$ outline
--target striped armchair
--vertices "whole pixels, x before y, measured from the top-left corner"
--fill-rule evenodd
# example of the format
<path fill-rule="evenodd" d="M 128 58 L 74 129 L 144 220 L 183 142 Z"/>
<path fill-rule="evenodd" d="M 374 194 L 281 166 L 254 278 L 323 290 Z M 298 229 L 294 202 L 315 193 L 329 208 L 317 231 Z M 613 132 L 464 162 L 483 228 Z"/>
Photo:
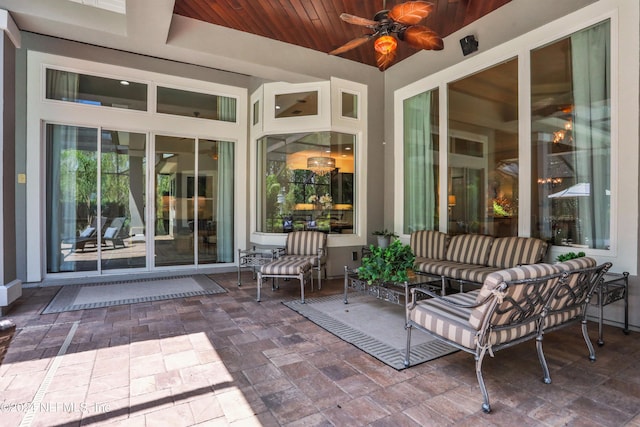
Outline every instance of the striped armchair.
<path fill-rule="evenodd" d="M 321 289 L 322 279 L 322 272 L 324 269 L 324 274 L 326 279 L 327 245 L 327 234 L 319 231 L 295 231 L 288 234 L 285 249 L 285 254 L 279 257 L 280 260 L 303 259 L 311 263 L 312 268 L 317 271 L 318 283 L 318 288 Z"/>
<path fill-rule="evenodd" d="M 425 289 L 415 288 L 411 290 L 411 299 L 407 306 L 407 344 L 405 358 L 405 366 L 410 365 L 411 331 L 415 328 L 431 335 L 437 339 L 474 355 L 476 374 L 483 397 L 482 410 L 487 413 L 491 411 L 488 393 L 485 386 L 482 371 L 482 363 L 487 351 L 491 355 L 500 349 L 537 337 L 538 326 L 546 304 L 562 275 L 552 264 L 536 264 L 501 270 L 488 275 L 481 289 L 441 297 Z M 420 300 L 415 293 L 423 293 L 432 297 Z"/>

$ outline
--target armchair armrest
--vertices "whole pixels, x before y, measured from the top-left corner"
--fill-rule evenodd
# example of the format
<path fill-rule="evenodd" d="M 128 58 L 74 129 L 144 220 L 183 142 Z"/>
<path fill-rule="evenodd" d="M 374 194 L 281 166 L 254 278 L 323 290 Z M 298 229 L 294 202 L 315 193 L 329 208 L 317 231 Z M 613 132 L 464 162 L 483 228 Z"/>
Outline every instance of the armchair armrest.
<path fill-rule="evenodd" d="M 416 293 L 421 293 L 433 298 L 435 298 L 446 305 L 459 308 L 464 308 L 473 309 L 487 304 L 491 298 L 494 298 L 498 294 L 503 294 L 507 287 L 507 284 L 503 282 L 499 286 L 480 301 L 474 304 L 462 304 L 450 298 L 437 294 L 430 290 L 421 288 L 414 288 L 410 289 L 411 297 L 410 301 L 407 305 L 407 309 L 410 310 L 414 308 L 417 302 Z"/>

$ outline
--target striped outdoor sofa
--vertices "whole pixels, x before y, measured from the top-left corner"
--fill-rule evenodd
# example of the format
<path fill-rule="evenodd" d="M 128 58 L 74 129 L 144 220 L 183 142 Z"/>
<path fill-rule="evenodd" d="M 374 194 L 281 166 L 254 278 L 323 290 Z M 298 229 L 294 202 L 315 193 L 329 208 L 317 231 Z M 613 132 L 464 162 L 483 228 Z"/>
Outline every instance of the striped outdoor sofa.
<path fill-rule="evenodd" d="M 450 236 L 445 233 L 433 230 L 420 230 L 412 233 L 410 239 L 410 245 L 416 257 L 414 268 L 417 273 L 440 278 L 442 282 L 442 292 L 445 293 L 445 284 L 449 281 L 454 281 L 461 284 L 468 283 L 480 286 L 491 273 L 507 268 L 538 263 L 544 259 L 548 246 L 546 242 L 540 239 L 524 237 L 497 237 L 474 234 L 467 234 Z"/>
<path fill-rule="evenodd" d="M 536 348 L 543 371 L 545 384 L 551 382 L 542 347 L 543 334 L 578 319 L 586 323 L 586 310 L 590 296 L 610 266 L 609 262 L 597 267 L 594 259 L 585 258 L 575 262 L 568 262 L 555 265 L 540 263 L 499 270 L 488 274 L 481 288 L 469 292 L 443 296 L 438 295 L 426 289 L 416 288 L 411 290 L 410 300 L 406 307 L 407 329 L 406 366 L 410 366 L 411 333 L 413 328 L 426 332 L 437 339 L 474 355 L 476 374 L 483 398 L 482 411 L 489 413 L 491 409 L 482 373 L 482 362 L 487 352 L 492 356 L 498 350 L 532 339 L 536 339 Z M 594 359 L 593 348 L 583 325 L 583 335 L 590 353 L 590 359 Z M 417 292 L 432 297 L 427 299 L 416 297 Z"/>

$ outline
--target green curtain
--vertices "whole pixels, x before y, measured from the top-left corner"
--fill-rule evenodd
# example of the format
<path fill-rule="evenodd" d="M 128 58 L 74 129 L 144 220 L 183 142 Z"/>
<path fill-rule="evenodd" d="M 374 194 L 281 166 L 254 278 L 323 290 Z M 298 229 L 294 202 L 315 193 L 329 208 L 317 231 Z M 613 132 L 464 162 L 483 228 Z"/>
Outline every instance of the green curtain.
<path fill-rule="evenodd" d="M 404 121 L 403 125 L 404 135 L 404 221 L 403 232 L 409 235 L 412 231 L 424 229 L 428 230 L 438 228 L 435 223 L 436 197 L 434 190 L 435 173 L 434 154 L 432 143 L 431 102 L 432 96 L 430 91 L 415 96 L 404 101 L 403 110 Z"/>
<path fill-rule="evenodd" d="M 234 145 L 232 142 L 218 141 L 218 192 L 217 215 L 217 262 L 233 262 L 234 258 L 234 166 Z"/>
<path fill-rule="evenodd" d="M 575 147 L 576 183 L 590 183 L 590 197 L 577 197 L 578 238 L 580 242 L 594 248 L 607 248 L 609 244 L 610 194 L 610 55 L 610 25 L 608 21 L 575 34 L 571 36 L 571 50 L 574 100 L 573 125 L 573 135 Z"/>
<path fill-rule="evenodd" d="M 234 144 L 230 142 L 218 141 L 218 192 L 217 215 L 217 262 L 233 262 L 234 258 L 234 168 L 235 163 L 234 152 Z M 217 101 L 218 119 L 224 121 L 235 122 L 236 118 L 236 99 L 222 96 L 218 96 Z"/>

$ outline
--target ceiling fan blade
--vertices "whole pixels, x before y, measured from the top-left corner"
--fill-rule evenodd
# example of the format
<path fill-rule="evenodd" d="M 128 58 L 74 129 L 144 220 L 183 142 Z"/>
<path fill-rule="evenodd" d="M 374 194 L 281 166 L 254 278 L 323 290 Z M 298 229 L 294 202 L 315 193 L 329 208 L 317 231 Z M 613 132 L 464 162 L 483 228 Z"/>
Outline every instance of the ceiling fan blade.
<path fill-rule="evenodd" d="M 384 71 L 392 64 L 396 57 L 396 50 L 393 50 L 388 53 L 384 54 L 377 51 L 375 51 L 376 57 L 376 62 L 378 67 L 380 71 Z"/>
<path fill-rule="evenodd" d="M 367 42 L 371 39 L 371 35 L 363 35 L 346 43 L 328 53 L 331 55 L 338 55 L 345 52 L 355 48 Z"/>
<path fill-rule="evenodd" d="M 409 27 L 399 35 L 401 39 L 405 41 L 411 46 L 419 49 L 432 50 L 442 50 L 444 46 L 442 38 L 438 34 L 426 27 L 417 25 Z"/>
<path fill-rule="evenodd" d="M 341 19 L 346 22 L 351 24 L 363 26 L 371 28 L 375 27 L 377 23 L 376 21 L 345 13 L 342 13 L 340 16 Z"/>
<path fill-rule="evenodd" d="M 395 6 L 389 11 L 388 16 L 391 19 L 404 25 L 416 25 L 424 19 L 430 14 L 434 7 L 433 3 L 422 1 L 410 1 L 408 2 L 402 3 Z"/>

